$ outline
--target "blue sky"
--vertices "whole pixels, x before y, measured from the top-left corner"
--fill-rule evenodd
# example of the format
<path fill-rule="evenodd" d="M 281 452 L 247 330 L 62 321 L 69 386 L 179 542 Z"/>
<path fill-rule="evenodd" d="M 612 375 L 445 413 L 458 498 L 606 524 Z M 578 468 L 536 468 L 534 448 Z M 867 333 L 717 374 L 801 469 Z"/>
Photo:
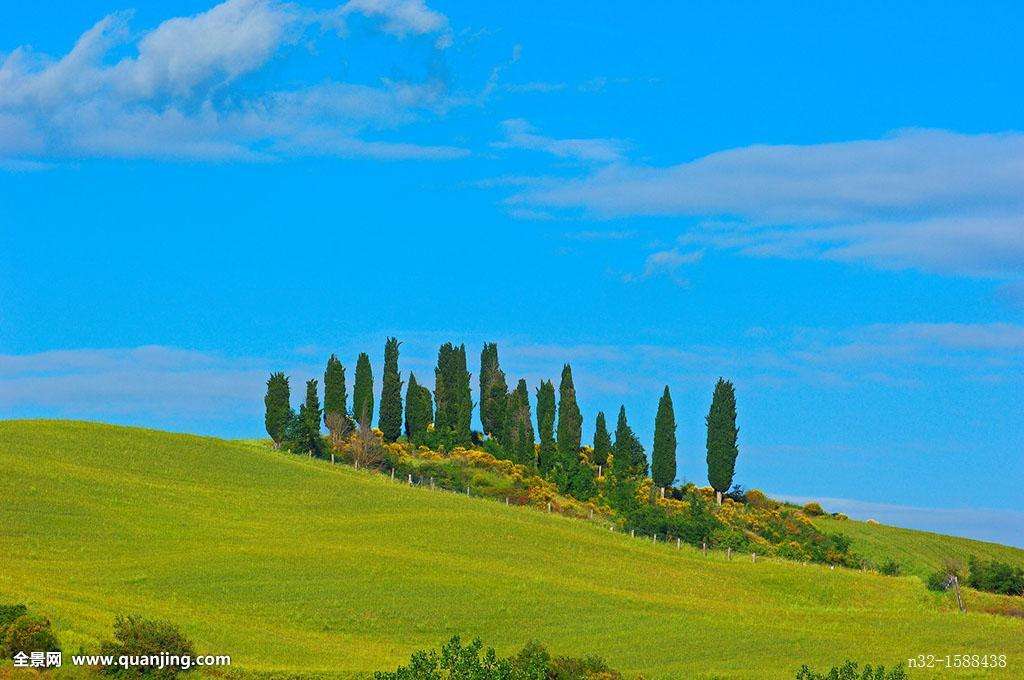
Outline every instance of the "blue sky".
<path fill-rule="evenodd" d="M 636 430 L 649 443 L 658 395 L 669 384 L 678 410 L 680 478 L 704 483 L 703 421 L 715 379 L 723 374 L 737 385 L 741 431 L 736 482 L 784 496 L 819 498 L 861 516 L 1023 545 L 1024 376 L 1024 108 L 1016 34 L 1024 13 L 1019 3 L 857 3 L 818 12 L 796 3 L 517 3 L 511 6 L 393 0 L 285 3 L 268 0 L 138 3 L 0 4 L 0 417 L 82 417 L 228 436 L 261 435 L 263 382 L 269 370 L 286 369 L 295 385 L 321 374 L 326 355 L 335 351 L 349 367 L 364 349 L 378 366 L 387 334 L 403 339 L 402 367 L 429 384 L 438 343 L 466 342 L 473 369 L 483 341 L 498 340 L 506 373 L 537 383 L 572 362 L 586 421 L 624 402 Z"/>

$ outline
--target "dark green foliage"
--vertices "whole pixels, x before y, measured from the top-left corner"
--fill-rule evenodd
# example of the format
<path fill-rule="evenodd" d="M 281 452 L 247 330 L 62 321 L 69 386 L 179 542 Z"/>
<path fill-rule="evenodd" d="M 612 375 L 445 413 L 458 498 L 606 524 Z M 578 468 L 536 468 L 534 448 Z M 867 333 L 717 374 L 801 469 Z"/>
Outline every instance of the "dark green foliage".
<path fill-rule="evenodd" d="M 480 389 L 480 419 L 484 433 L 493 437 L 500 438 L 506 420 L 505 413 L 509 397 L 506 377 L 499 364 L 497 344 L 493 343 L 488 343 L 483 346 L 481 354 Z"/>
<path fill-rule="evenodd" d="M 979 560 L 972 556 L 969 561 L 969 570 L 968 585 L 979 590 L 1000 594 L 1024 596 L 1024 568 L 1016 567 L 1010 564 L 994 560 L 990 561 Z"/>
<path fill-rule="evenodd" d="M 23 613 L 5 625 L 0 626 L 2 633 L 0 640 L 0 658 L 9 658 L 19 653 L 30 654 L 34 652 L 61 651 L 59 643 L 52 631 L 50 621 L 44 617 L 34 615 L 27 613 Z M 15 605 L 12 610 L 17 608 L 24 609 L 24 607 Z"/>
<path fill-rule="evenodd" d="M 878 571 L 884 575 L 893 576 L 898 576 L 902 574 L 902 567 L 900 563 L 890 558 L 884 562 L 879 566 Z"/>
<path fill-rule="evenodd" d="M 503 431 L 504 448 L 514 462 L 532 467 L 536 465 L 535 438 L 532 421 L 529 396 L 526 381 L 521 378 L 509 398 L 506 410 L 506 422 Z"/>
<path fill-rule="evenodd" d="M 435 428 L 442 443 L 448 446 L 468 446 L 471 441 L 471 417 L 473 405 L 470 387 L 470 375 L 467 369 L 466 352 L 463 344 L 457 348 L 451 343 L 440 346 L 435 374 L 435 403 L 436 407 L 435 420 Z"/>
<path fill-rule="evenodd" d="M 599 412 L 596 418 L 595 431 L 593 443 L 593 456 L 592 460 L 594 464 L 603 466 L 607 464 L 608 456 L 611 452 L 612 448 L 612 441 L 607 429 L 605 416 L 603 412 Z"/>
<path fill-rule="evenodd" d="M 290 399 L 290 390 L 288 378 L 282 372 L 271 374 L 267 384 L 267 391 L 265 397 L 265 423 L 266 431 L 274 442 L 275 448 L 280 446 L 285 439 L 287 425 L 291 416 Z"/>
<path fill-rule="evenodd" d="M 559 392 L 557 437 L 557 453 L 558 459 L 570 475 L 574 474 L 579 462 L 579 451 L 582 435 L 582 419 L 581 412 L 577 403 L 571 368 L 569 364 L 564 364 L 560 379 Z"/>
<path fill-rule="evenodd" d="M 324 391 L 323 414 L 324 425 L 333 433 L 339 434 L 352 430 L 352 425 L 347 410 L 347 393 L 345 373 L 345 368 L 333 353 L 328 359 L 324 375 Z"/>
<path fill-rule="evenodd" d="M 295 437 L 292 443 L 292 450 L 301 453 L 308 453 L 313 456 L 321 456 L 325 449 L 320 430 L 320 425 L 322 414 L 318 394 L 318 383 L 316 379 L 307 380 L 305 401 L 301 404 L 297 419 Z"/>
<path fill-rule="evenodd" d="M 613 473 L 620 479 L 632 477 L 641 477 L 647 474 L 647 459 L 642 445 L 628 423 L 624 406 L 621 406 L 618 418 L 613 449 Z"/>
<path fill-rule="evenodd" d="M 132 616 L 127 617 L 117 616 L 114 625 L 114 641 L 106 641 L 101 644 L 100 654 L 114 656 L 147 656 L 164 654 L 172 656 L 195 658 L 194 645 L 171 623 L 155 620 L 148 620 Z M 189 669 L 180 665 L 170 665 L 163 668 L 144 666 L 132 669 L 133 672 L 157 678 L 169 678 Z M 116 665 L 105 668 L 104 673 L 121 674 L 123 669 Z"/>
<path fill-rule="evenodd" d="M 588 465 L 577 465 L 575 471 L 571 474 L 568 484 L 568 493 L 577 499 L 583 501 L 587 501 L 596 496 L 598 491 L 595 472 L 593 468 Z"/>
<path fill-rule="evenodd" d="M 655 424 L 651 471 L 654 484 L 659 487 L 668 487 L 674 483 L 676 475 L 676 424 L 671 396 L 667 384 L 659 403 Z"/>
<path fill-rule="evenodd" d="M 433 420 L 433 407 L 431 394 L 429 389 L 418 384 L 414 375 L 411 372 L 406 394 L 406 405 L 405 432 L 410 441 L 417 445 L 422 444 L 427 433 L 428 426 Z"/>
<path fill-rule="evenodd" d="M 538 458 L 538 466 L 543 473 L 549 473 L 557 460 L 557 451 L 554 436 L 555 406 L 555 391 L 552 381 L 542 381 L 536 393 L 537 409 L 537 419 L 540 448 Z"/>
<path fill-rule="evenodd" d="M 709 413 L 706 419 L 707 427 L 707 462 L 709 483 L 718 493 L 726 493 L 732 484 L 738 450 L 737 445 L 736 406 L 734 389 L 732 383 L 720 378 L 716 385 Z"/>
<path fill-rule="evenodd" d="M 848 661 L 841 667 L 833 667 L 829 672 L 819 673 L 812 670 L 806 665 L 802 666 L 795 676 L 797 680 L 906 680 L 908 677 L 902 665 L 898 665 L 887 671 L 885 667 L 880 665 L 873 668 L 871 665 L 867 665 L 861 670 L 856 662 Z"/>
<path fill-rule="evenodd" d="M 360 427 L 370 427 L 374 409 L 373 380 L 372 369 L 368 355 L 360 352 L 356 366 L 353 399 L 353 410 L 352 415 Z"/>
<path fill-rule="evenodd" d="M 440 650 L 421 650 L 413 654 L 408 665 L 400 667 L 394 672 L 376 672 L 373 680 L 620 680 L 623 676 L 607 666 L 602 659 L 593 656 L 581 659 L 566 657 L 553 657 L 542 645 L 531 641 L 517 655 L 500 659 L 493 648 L 484 649 L 482 642 L 477 638 L 467 645 L 463 645 L 459 637 L 455 636 L 441 646 Z"/>
<path fill-rule="evenodd" d="M 28 613 L 27 605 L 21 604 L 15 604 L 13 605 L 0 605 L 0 640 L 2 640 L 7 627 L 16 619 Z"/>
<path fill-rule="evenodd" d="M 685 512 L 671 513 L 662 506 L 634 503 L 621 513 L 625 521 L 625 530 L 634 530 L 642 536 L 657 535 L 667 540 L 674 540 L 678 538 L 685 542 L 699 547 L 705 540 L 711 545 L 713 536 L 719 535 L 724 526 L 713 514 L 704 498 L 692 490 L 686 497 L 689 507 Z"/>
<path fill-rule="evenodd" d="M 401 381 L 398 367 L 399 347 L 401 343 L 396 338 L 392 337 L 386 340 L 382 381 L 382 388 L 378 426 L 385 442 L 394 442 L 401 436 L 403 423 L 402 410 Z"/>

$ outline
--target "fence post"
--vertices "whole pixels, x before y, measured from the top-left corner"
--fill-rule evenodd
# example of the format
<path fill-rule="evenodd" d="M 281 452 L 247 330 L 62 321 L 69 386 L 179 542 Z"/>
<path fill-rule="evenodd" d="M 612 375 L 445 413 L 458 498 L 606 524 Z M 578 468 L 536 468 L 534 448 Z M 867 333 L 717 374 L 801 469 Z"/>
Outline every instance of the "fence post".
<path fill-rule="evenodd" d="M 681 540 L 678 536 L 676 541 L 677 547 L 678 550 L 681 546 Z"/>
<path fill-rule="evenodd" d="M 435 484 L 434 479 L 432 476 L 430 479 L 431 489 L 433 489 L 435 488 Z"/>
<path fill-rule="evenodd" d="M 652 536 L 652 543 L 656 543 L 657 541 L 657 536 L 658 535 L 654 534 Z"/>
<path fill-rule="evenodd" d="M 661 487 L 661 498 L 664 499 L 665 497 L 665 487 Z"/>
<path fill-rule="evenodd" d="M 727 559 L 730 559 L 731 561 L 731 547 L 727 548 Z"/>
<path fill-rule="evenodd" d="M 702 543 L 702 551 L 705 557 L 707 556 L 707 545 L 706 541 Z"/>
<path fill-rule="evenodd" d="M 335 454 L 332 450 L 331 457 L 331 462 L 333 466 L 335 463 Z"/>
<path fill-rule="evenodd" d="M 598 477 L 601 477 L 602 475 L 602 465 L 599 465 L 598 468 L 599 468 L 598 473 Z"/>
<path fill-rule="evenodd" d="M 547 504 L 547 511 L 549 514 L 552 510 L 552 505 L 550 501 L 548 501 Z"/>
<path fill-rule="evenodd" d="M 408 476 L 408 484 L 411 485 L 413 484 L 413 478 L 411 473 L 409 473 Z"/>
<path fill-rule="evenodd" d="M 391 473 L 391 479 L 394 480 L 395 476 L 395 470 L 396 469 L 392 468 Z"/>
<path fill-rule="evenodd" d="M 506 496 L 505 501 L 506 506 L 507 506 L 511 503 L 509 503 L 509 498 L 507 497 Z"/>
<path fill-rule="evenodd" d="M 756 552 L 752 552 L 751 556 L 752 562 L 753 563 L 757 562 L 756 561 Z"/>
<path fill-rule="evenodd" d="M 590 508 L 589 511 L 589 519 L 593 520 L 593 508 Z"/>
<path fill-rule="evenodd" d="M 635 538 L 635 530 L 631 528 L 630 533 L 631 538 Z"/>
<path fill-rule="evenodd" d="M 358 458 L 354 459 L 354 466 L 357 471 L 359 467 Z"/>

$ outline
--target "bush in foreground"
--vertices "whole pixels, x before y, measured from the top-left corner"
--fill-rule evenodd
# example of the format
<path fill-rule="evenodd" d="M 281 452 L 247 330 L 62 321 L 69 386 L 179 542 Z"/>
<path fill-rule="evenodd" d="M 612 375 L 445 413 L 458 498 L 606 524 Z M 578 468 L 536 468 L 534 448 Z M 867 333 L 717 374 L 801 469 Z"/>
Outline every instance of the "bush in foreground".
<path fill-rule="evenodd" d="M 841 667 L 833 667 L 830 671 L 823 673 L 814 672 L 805 664 L 797 673 L 796 680 L 906 680 L 908 677 L 902 665 L 898 665 L 887 671 L 884 666 L 873 667 L 867 664 L 861 671 L 856 662 L 848 661 Z"/>
<path fill-rule="evenodd" d="M 567 657 L 552 657 L 543 646 L 535 642 L 528 643 L 517 655 L 507 658 L 499 658 L 492 647 L 485 650 L 481 641 L 477 638 L 464 647 L 459 636 L 454 636 L 438 650 L 421 650 L 413 654 L 408 665 L 391 672 L 376 672 L 374 680 L 620 680 L 622 675 L 611 669 L 599 657 L 589 657 L 582 659 Z"/>
<path fill-rule="evenodd" d="M 194 645 L 172 624 L 164 621 L 148 620 L 132 616 L 127 617 L 119 616 L 115 619 L 114 630 L 115 641 L 102 643 L 100 653 L 116 657 L 126 656 L 133 657 L 166 655 L 191 658 L 195 656 Z M 180 665 L 168 665 L 163 668 L 141 667 L 133 668 L 130 672 L 157 678 L 168 678 L 189 669 Z M 111 674 L 125 674 L 125 669 L 115 665 L 102 670 Z"/>
<path fill-rule="evenodd" d="M 3 656 L 8 658 L 20 653 L 29 654 L 33 652 L 60 651 L 60 646 L 57 639 L 51 629 L 50 621 L 44 617 L 24 613 L 5 626 L 3 636 L 0 640 L 0 652 Z M 14 609 L 18 608 L 17 604 Z"/>

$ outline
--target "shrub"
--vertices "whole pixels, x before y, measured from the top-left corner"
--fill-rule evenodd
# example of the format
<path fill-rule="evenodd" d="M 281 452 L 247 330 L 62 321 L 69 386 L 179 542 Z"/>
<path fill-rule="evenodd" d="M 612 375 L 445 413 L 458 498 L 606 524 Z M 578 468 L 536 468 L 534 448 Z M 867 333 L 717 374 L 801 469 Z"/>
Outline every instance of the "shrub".
<path fill-rule="evenodd" d="M 816 502 L 807 502 L 803 507 L 803 511 L 808 515 L 813 517 L 816 516 L 821 516 L 826 514 L 824 510 L 820 504 Z"/>
<path fill-rule="evenodd" d="M 438 650 L 420 650 L 413 654 L 408 665 L 400 667 L 392 672 L 378 672 L 373 675 L 376 680 L 618 680 L 623 676 L 608 667 L 603 660 L 597 657 L 589 657 L 581 659 L 566 657 L 553 658 L 543 646 L 536 642 L 529 642 L 516 656 L 500 659 L 492 648 L 484 649 L 481 641 L 477 639 L 464 646 L 458 636 L 454 636 Z"/>
<path fill-rule="evenodd" d="M 938 592 L 945 591 L 947 587 L 947 583 L 950 575 L 944 570 L 939 570 L 928 575 L 926 579 L 926 585 L 929 590 Z"/>
<path fill-rule="evenodd" d="M 846 521 L 850 518 L 845 514 L 840 512 L 837 512 L 832 514 L 833 519 L 835 519 L 841 521 Z"/>
<path fill-rule="evenodd" d="M 747 503 L 752 506 L 759 508 L 766 508 L 773 507 L 774 505 L 763 492 L 757 489 L 750 489 L 746 494 Z"/>
<path fill-rule="evenodd" d="M 23 604 L 15 604 L 13 605 L 0 605 L 0 638 L 2 638 L 2 634 L 13 621 L 28 613 L 27 607 Z"/>
<path fill-rule="evenodd" d="M 2 645 L 4 655 L 9 657 L 21 653 L 30 654 L 34 652 L 61 651 L 58 641 L 52 632 L 50 621 L 44 617 L 32 615 L 27 613 L 20 616 L 7 625 Z"/>
<path fill-rule="evenodd" d="M 884 575 L 893 576 L 899 576 L 902 572 L 902 566 L 896 561 L 890 558 L 888 559 L 880 565 L 878 571 Z"/>
<path fill-rule="evenodd" d="M 192 658 L 195 654 L 194 646 L 173 624 L 164 621 L 148 620 L 132 616 L 127 617 L 117 616 L 114 625 L 114 642 L 108 641 L 101 644 L 100 654 L 118 657 L 123 655 L 132 656 L 165 655 Z M 190 661 L 183 664 L 170 665 L 160 668 L 145 666 L 131 669 L 136 672 L 159 678 L 168 678 L 189 669 Z M 125 670 L 119 666 L 111 666 L 103 669 L 106 673 L 119 674 Z"/>
<path fill-rule="evenodd" d="M 971 587 L 984 591 L 1008 595 L 1024 595 L 1024 568 L 1016 567 L 1010 564 L 994 560 L 990 561 L 982 561 L 972 557 L 969 562 L 969 569 L 970 573 L 968 583 Z"/>
<path fill-rule="evenodd" d="M 867 665 L 860 671 L 857 662 L 847 661 L 842 667 L 834 667 L 826 673 L 817 673 L 805 665 L 797 672 L 796 680 L 906 680 L 908 676 L 902 665 L 897 665 L 887 672 L 884 666 L 874 667 Z"/>

